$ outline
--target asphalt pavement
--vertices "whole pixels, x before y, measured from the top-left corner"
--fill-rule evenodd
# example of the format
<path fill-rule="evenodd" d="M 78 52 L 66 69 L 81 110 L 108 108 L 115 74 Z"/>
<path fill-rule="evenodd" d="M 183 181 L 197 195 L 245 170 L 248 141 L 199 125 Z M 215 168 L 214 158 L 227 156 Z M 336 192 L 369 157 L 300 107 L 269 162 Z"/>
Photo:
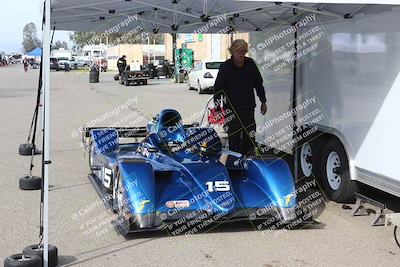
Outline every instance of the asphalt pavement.
<path fill-rule="evenodd" d="M 225 223 L 212 228 L 200 234 L 173 236 L 166 232 L 142 234 L 134 234 L 125 239 L 116 233 L 107 219 L 112 217 L 112 212 L 99 202 L 99 197 L 88 179 L 88 155 L 82 151 L 80 128 L 83 124 L 98 126 L 142 126 L 163 108 L 174 108 L 180 112 L 186 123 L 200 120 L 204 106 L 210 95 L 200 95 L 195 91 L 189 91 L 186 84 L 175 84 L 172 80 L 160 79 L 150 80 L 147 86 L 122 86 L 113 80 L 114 72 L 101 73 L 100 83 L 88 84 L 89 73 L 72 72 L 51 72 L 50 137 L 50 157 L 52 162 L 50 166 L 49 217 L 49 240 L 59 248 L 59 262 L 61 266 L 262 266 L 398 266 L 400 262 L 400 250 L 393 241 L 393 227 L 370 227 L 373 215 L 352 217 L 349 210 L 343 209 L 341 204 L 329 202 L 318 220 L 322 225 L 295 230 L 270 232 L 257 231 L 252 223 Z M 0 227 L 0 258 L 19 252 L 26 246 L 39 242 L 39 213 L 40 191 L 21 191 L 18 187 L 18 178 L 28 173 L 30 158 L 18 156 L 18 145 L 26 142 L 35 102 L 39 70 L 30 70 L 25 74 L 21 65 L 0 68 L 0 134 L 1 138 L 0 165 L 0 208 L 1 212 Z M 39 157 L 35 157 L 33 174 L 40 175 Z M 390 198 L 391 202 L 399 201 L 395 198 Z"/>

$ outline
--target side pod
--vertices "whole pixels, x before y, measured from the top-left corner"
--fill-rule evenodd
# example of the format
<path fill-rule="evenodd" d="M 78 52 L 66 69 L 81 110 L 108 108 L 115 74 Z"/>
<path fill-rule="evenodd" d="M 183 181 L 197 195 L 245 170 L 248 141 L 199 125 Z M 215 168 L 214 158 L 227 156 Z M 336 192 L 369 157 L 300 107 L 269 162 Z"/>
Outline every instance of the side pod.
<path fill-rule="evenodd" d="M 155 227 L 155 181 L 153 167 L 143 159 L 131 159 L 127 158 L 125 159 L 121 159 L 118 164 L 120 172 L 120 177 L 122 180 L 122 189 L 124 202 L 123 205 L 126 211 L 132 215 L 132 226 L 140 229 L 147 228 L 151 228 Z"/>
<path fill-rule="evenodd" d="M 259 188 L 262 188 L 264 192 L 269 198 L 272 203 L 279 209 L 282 216 L 285 219 L 291 216 L 291 210 L 296 204 L 295 186 L 294 181 L 287 163 L 281 159 L 275 159 L 271 160 L 252 160 L 248 162 L 248 168 L 246 171 L 246 175 L 257 184 Z"/>

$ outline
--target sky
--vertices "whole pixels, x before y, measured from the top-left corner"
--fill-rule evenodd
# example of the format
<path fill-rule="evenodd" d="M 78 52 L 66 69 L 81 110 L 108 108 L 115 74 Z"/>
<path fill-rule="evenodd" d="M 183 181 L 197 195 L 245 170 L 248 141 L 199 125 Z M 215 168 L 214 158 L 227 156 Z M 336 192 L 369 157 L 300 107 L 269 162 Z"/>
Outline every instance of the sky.
<path fill-rule="evenodd" d="M 8 53 L 17 52 L 22 52 L 22 34 L 23 28 L 27 23 L 34 22 L 38 30 L 38 36 L 41 41 L 41 24 L 43 0 L 17 0 L 7 1 L 6 5 L 4 0 L 1 0 L 2 4 L 2 10 L 8 12 L 1 12 L 0 21 L 0 51 Z M 70 48 L 72 44 L 69 40 L 68 32 L 64 31 L 56 31 L 54 37 L 54 42 L 59 41 L 67 41 Z"/>

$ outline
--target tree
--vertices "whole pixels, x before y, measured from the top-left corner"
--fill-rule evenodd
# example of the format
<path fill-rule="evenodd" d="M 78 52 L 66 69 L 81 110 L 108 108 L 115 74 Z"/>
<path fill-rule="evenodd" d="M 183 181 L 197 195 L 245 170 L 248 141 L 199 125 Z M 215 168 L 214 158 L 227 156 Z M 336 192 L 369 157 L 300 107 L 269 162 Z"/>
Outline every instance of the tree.
<path fill-rule="evenodd" d="M 145 44 L 149 41 L 150 44 L 163 44 L 164 40 L 162 34 L 155 34 L 151 33 L 147 35 L 143 32 L 133 33 L 122 33 L 122 32 L 107 34 L 103 33 L 87 32 L 75 32 L 72 34 L 70 34 L 70 40 L 74 42 L 74 43 L 78 48 L 82 48 L 86 45 L 93 45 L 107 42 L 112 45 L 121 44 Z"/>
<path fill-rule="evenodd" d="M 35 25 L 32 21 L 31 23 L 26 24 L 23 29 L 23 43 L 22 41 L 23 48 L 25 52 L 28 52 L 36 48 L 37 47 L 41 47 L 41 41 L 38 39 L 37 34 L 37 30 Z"/>
<path fill-rule="evenodd" d="M 88 45 L 95 44 L 99 44 L 101 39 L 100 37 L 100 33 L 90 32 L 75 32 L 71 34 L 70 35 L 70 40 L 73 41 L 76 46 L 80 48 L 83 48 L 83 46 Z"/>
<path fill-rule="evenodd" d="M 68 49 L 68 45 L 66 41 L 56 41 L 55 44 L 52 45 L 52 49 L 56 49 L 63 48 L 67 50 Z"/>

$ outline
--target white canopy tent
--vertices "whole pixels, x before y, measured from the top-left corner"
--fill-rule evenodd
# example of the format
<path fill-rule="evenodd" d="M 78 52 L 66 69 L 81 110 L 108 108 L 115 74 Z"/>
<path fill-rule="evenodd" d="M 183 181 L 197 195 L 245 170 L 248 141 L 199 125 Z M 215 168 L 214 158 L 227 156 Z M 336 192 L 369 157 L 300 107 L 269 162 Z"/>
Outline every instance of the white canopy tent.
<path fill-rule="evenodd" d="M 58 30 L 89 31 L 103 32 L 112 31 L 114 26 L 118 26 L 118 31 L 128 32 L 139 26 L 148 32 L 171 32 L 190 33 L 194 32 L 205 24 L 215 22 L 215 24 L 208 28 L 207 33 L 213 33 L 223 30 L 228 26 L 232 27 L 232 31 L 244 32 L 264 30 L 271 26 L 284 23 L 293 17 L 293 9 L 301 13 L 311 12 L 319 14 L 319 18 L 322 22 L 340 19 L 350 18 L 360 12 L 366 13 L 375 11 L 377 7 L 372 5 L 366 5 L 367 3 L 394 4 L 398 1 L 371 1 L 315 1 L 309 0 L 299 4 L 298 1 L 286 1 L 282 2 L 270 1 L 241 1 L 219 0 L 167 0 L 161 1 L 123 0 L 107 0 L 103 1 L 89 0 L 75 0 L 69 1 L 53 0 L 51 4 L 51 28 Z"/>
<path fill-rule="evenodd" d="M 43 262 L 44 266 L 48 267 L 48 204 L 49 170 L 50 159 L 49 154 L 49 132 L 50 70 L 50 42 L 51 30 L 86 31 L 110 33 L 118 31 L 127 32 L 140 28 L 144 31 L 159 33 L 170 32 L 189 33 L 196 32 L 200 27 L 208 25 L 207 33 L 223 32 L 228 33 L 234 31 L 241 32 L 266 31 L 277 25 L 291 25 L 294 20 L 298 21 L 309 13 L 314 13 L 318 14 L 319 21 L 314 23 L 328 23 L 332 21 L 349 19 L 362 13 L 366 14 L 378 12 L 392 8 L 386 5 L 400 4 L 400 1 L 390 0 L 304 0 L 300 2 L 291 0 L 279 2 L 269 0 L 251 1 L 205 0 L 160 0 L 156 1 L 122 0 L 44 0 L 45 4 L 44 12 L 43 43 L 43 103 L 44 107 L 43 116 L 44 129 L 43 156 L 44 201 L 43 210 L 43 237 L 44 251 Z"/>

